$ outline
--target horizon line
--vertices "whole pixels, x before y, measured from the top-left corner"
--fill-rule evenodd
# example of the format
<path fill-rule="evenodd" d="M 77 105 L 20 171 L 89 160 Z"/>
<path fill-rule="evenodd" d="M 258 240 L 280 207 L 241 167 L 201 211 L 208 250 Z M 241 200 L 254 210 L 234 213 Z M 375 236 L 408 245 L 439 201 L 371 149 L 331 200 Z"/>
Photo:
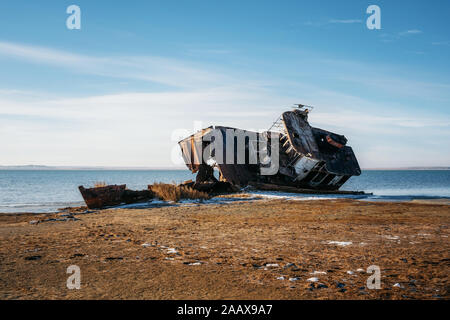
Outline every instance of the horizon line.
<path fill-rule="evenodd" d="M 83 170 L 172 170 L 176 171 L 181 170 L 190 170 L 183 166 L 170 166 L 172 167 L 166 166 L 85 166 L 81 165 L 65 166 L 36 165 L 35 165 L 0 165 L 0 170 L 11 170 L 18 169 L 39 170 Z M 408 166 L 398 167 L 392 166 L 390 167 L 377 167 L 361 168 L 361 170 L 365 170 L 369 171 L 374 170 L 450 170 L 450 166 Z"/>

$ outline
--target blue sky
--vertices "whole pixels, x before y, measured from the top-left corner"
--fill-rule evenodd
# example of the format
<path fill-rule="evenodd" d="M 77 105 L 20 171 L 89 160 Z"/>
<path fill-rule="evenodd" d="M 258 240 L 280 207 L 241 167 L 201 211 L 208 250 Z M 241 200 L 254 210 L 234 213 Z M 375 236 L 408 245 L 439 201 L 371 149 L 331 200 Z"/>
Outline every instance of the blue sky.
<path fill-rule="evenodd" d="M 0 2 L 0 165 L 44 164 L 49 165 L 136 166 L 175 166 L 172 160 L 177 152 L 176 140 L 202 127 L 218 124 L 257 130 L 267 129 L 279 114 L 295 103 L 305 103 L 316 106 L 310 118 L 311 124 L 346 135 L 362 167 L 450 166 L 450 42 L 449 1 L 154 1 L 16 1 Z M 66 29 L 66 7 L 76 3 L 81 9 L 81 30 Z M 366 8 L 373 3 L 381 8 L 381 30 L 368 30 Z"/>

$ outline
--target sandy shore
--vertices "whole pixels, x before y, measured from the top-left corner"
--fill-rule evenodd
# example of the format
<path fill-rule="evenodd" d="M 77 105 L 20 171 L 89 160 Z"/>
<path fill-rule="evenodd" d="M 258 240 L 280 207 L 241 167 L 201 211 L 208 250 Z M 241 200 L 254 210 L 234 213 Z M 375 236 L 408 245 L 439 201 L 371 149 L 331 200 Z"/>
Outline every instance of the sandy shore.
<path fill-rule="evenodd" d="M 290 201 L 283 200 L 259 200 L 224 204 L 181 205 L 139 209 L 109 209 L 84 212 L 83 208 L 52 215 L 0 214 L 0 299 L 7 299 L 380 299 L 449 299 L 449 277 L 450 267 L 449 240 L 450 206 L 446 204 L 408 203 L 381 203 L 345 200 Z M 71 265 L 78 265 L 81 271 L 81 290 L 66 288 L 67 268 Z M 369 275 L 365 270 L 373 264 L 381 268 L 381 289 L 368 289 L 365 284 Z"/>

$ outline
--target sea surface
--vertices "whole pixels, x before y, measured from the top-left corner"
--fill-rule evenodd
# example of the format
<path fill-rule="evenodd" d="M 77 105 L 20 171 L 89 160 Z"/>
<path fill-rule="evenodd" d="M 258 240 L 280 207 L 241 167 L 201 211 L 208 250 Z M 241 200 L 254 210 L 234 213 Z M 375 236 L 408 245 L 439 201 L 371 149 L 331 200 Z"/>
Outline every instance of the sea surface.
<path fill-rule="evenodd" d="M 137 190 L 146 189 L 148 184 L 156 182 L 180 182 L 196 178 L 187 170 L 0 170 L 0 213 L 11 212 L 53 212 L 60 208 L 71 206 L 79 206 L 85 204 L 78 190 L 78 186 L 92 187 L 96 182 L 105 182 L 109 184 L 126 184 L 128 188 Z M 340 190 L 356 190 L 374 194 L 371 196 L 317 196 L 279 193 L 275 192 L 261 192 L 258 194 L 275 197 L 287 197 L 300 200 L 307 199 L 340 198 L 344 197 L 366 200 L 400 201 L 404 200 L 450 198 L 450 170 L 367 170 L 357 177 L 352 177 Z"/>

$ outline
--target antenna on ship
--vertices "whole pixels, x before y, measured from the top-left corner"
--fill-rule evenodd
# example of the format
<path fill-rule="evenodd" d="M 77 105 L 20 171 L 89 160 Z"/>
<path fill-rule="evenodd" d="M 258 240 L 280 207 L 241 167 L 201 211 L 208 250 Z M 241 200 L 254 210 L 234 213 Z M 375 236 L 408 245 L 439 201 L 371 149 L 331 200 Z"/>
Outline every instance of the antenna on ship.
<path fill-rule="evenodd" d="M 308 110 L 308 112 L 313 109 L 314 109 L 314 107 L 309 105 L 301 104 L 295 104 L 293 105 L 298 107 L 297 108 L 303 111 Z"/>
<path fill-rule="evenodd" d="M 307 105 L 303 104 L 293 104 L 298 107 L 295 109 L 305 121 L 308 121 L 308 115 L 311 110 L 315 108 L 312 106 Z"/>

